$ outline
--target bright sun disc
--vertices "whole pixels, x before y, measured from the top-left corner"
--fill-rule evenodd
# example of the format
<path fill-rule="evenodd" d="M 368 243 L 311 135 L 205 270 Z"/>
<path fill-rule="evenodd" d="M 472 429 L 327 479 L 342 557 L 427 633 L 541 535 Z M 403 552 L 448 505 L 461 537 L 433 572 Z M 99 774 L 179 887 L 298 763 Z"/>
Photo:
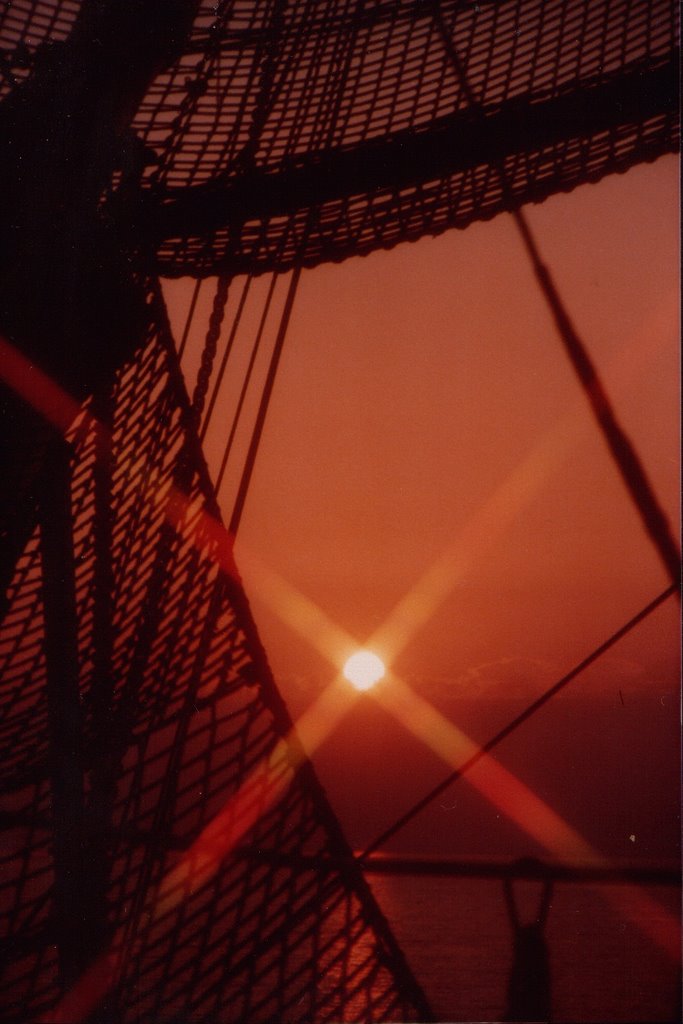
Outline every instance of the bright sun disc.
<path fill-rule="evenodd" d="M 360 651 L 348 658 L 343 669 L 343 675 L 357 690 L 362 691 L 369 689 L 385 675 L 385 666 L 381 659 L 373 653 L 368 651 Z"/>

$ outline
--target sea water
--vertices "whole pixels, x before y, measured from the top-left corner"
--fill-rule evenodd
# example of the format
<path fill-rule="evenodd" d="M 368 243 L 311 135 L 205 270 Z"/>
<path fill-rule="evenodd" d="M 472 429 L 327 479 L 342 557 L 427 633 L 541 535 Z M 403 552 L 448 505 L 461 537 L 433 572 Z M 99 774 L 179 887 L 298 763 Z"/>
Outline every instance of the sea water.
<path fill-rule="evenodd" d="M 634 904 L 632 887 L 609 885 L 589 886 L 562 882 L 555 885 L 544 932 L 551 961 L 552 1021 L 579 1022 L 680 1021 L 680 957 L 663 951 L 646 933 L 680 920 L 680 891 L 672 886 L 643 888 Z M 439 1021 L 458 1022 L 500 1021 L 505 1014 L 507 984 L 512 960 L 512 931 L 501 881 L 423 877 L 373 877 L 370 884 L 413 970 L 428 997 Z M 534 917 L 537 895 L 527 882 L 527 891 L 519 892 L 521 916 Z"/>

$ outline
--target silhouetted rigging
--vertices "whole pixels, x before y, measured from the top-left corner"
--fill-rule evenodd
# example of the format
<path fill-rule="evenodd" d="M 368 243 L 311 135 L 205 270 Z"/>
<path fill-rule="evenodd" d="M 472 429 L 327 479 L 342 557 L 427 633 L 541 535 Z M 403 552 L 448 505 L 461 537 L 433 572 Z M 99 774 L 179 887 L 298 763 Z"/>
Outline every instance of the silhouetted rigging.
<path fill-rule="evenodd" d="M 155 1022 L 183 1014 L 193 1020 L 427 1020 L 431 1013 L 352 855 L 308 761 L 300 761 L 292 723 L 271 677 L 232 558 L 230 534 L 237 529 L 301 268 L 467 225 L 671 151 L 678 145 L 676 6 L 668 2 L 600 4 L 586 0 L 506 0 L 500 3 L 307 0 L 201 3 L 184 0 L 13 0 L 0 14 L 0 226 L 0 327 L 5 365 L 2 388 L 2 579 L 7 585 L 3 628 L 2 733 L 6 755 L 0 767 L 4 861 L 0 892 L 0 921 L 7 964 L 0 985 L 5 1018 Z M 225 531 L 198 438 L 216 403 L 209 389 L 229 284 L 236 274 L 294 270 L 229 532 Z M 157 275 L 221 276 L 197 389 L 187 396 Z M 466 72 L 467 89 L 453 65 L 452 49 Z"/>

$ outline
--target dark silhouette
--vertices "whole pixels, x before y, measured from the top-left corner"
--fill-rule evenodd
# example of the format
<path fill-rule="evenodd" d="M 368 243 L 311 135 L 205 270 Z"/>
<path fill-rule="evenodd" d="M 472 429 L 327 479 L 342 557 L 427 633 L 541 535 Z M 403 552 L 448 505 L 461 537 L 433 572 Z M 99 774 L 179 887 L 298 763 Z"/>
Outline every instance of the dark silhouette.
<path fill-rule="evenodd" d="M 670 0 L 655 0 L 612 24 L 608 4 L 573 0 L 592 48 L 569 53 L 555 6 L 512 0 L 500 19 L 494 4 L 367 3 L 201 3 L 190 0 L 24 0 L 0 10 L 0 323 L 9 353 L 45 371 L 53 392 L 19 395 L 0 383 L 0 449 L 11 434 L 0 469 L 0 573 L 9 583 L 0 640 L 1 819 L 0 931 L 6 970 L 0 981 L 3 1021 L 46 1020 L 89 970 L 78 1019 L 150 1024 L 167 1019 L 235 1022 L 430 1019 L 430 1010 L 370 891 L 309 762 L 276 758 L 271 775 L 263 770 L 293 728 L 269 669 L 236 570 L 197 434 L 231 277 L 332 261 L 486 218 L 675 149 L 678 143 L 675 37 Z M 222 276 L 193 400 L 185 390 L 157 275 Z M 546 1017 L 551 997 L 541 913 L 531 926 L 516 921 L 509 1019 Z M 56 394 L 69 410 L 87 400 L 89 412 L 64 442 L 63 427 L 44 416 Z M 509 167 L 505 189 L 491 166 Z"/>
<path fill-rule="evenodd" d="M 529 922 L 522 922 L 515 897 L 512 878 L 504 879 L 504 892 L 513 935 L 513 960 L 508 984 L 507 1005 L 504 1019 L 508 1021 L 547 1022 L 551 1021 L 551 975 L 548 949 L 544 934 L 544 930 L 551 903 L 552 891 L 552 881 L 546 880 L 543 885 L 535 918 Z M 531 860 L 522 860 L 516 867 L 523 872 L 526 867 L 536 863 Z"/>

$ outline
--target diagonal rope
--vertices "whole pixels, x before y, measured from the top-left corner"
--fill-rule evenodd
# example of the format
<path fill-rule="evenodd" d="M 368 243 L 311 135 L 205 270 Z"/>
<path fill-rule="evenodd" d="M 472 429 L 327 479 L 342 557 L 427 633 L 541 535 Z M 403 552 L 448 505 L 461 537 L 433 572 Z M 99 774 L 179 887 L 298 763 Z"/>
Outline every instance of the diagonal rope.
<path fill-rule="evenodd" d="M 645 529 L 665 566 L 674 588 L 678 590 L 681 578 L 681 558 L 666 516 L 657 499 L 635 447 L 618 420 L 604 386 L 588 353 L 560 297 L 548 268 L 542 261 L 535 241 L 528 224 L 518 209 L 513 215 L 531 261 L 537 280 L 550 308 L 566 352 L 589 402 L 607 445 Z"/>
<path fill-rule="evenodd" d="M 202 283 L 202 279 L 198 278 L 195 283 L 192 296 L 178 350 L 178 361 L 182 359 L 188 339 L 195 312 L 197 302 Z"/>
<path fill-rule="evenodd" d="M 244 308 L 253 278 L 250 274 L 246 279 L 235 316 L 217 374 L 216 379 L 200 432 L 200 440 L 203 441 L 208 430 L 213 412 L 223 380 L 228 360 L 231 353 L 236 335 L 239 328 Z"/>
<path fill-rule="evenodd" d="M 239 526 L 263 430 L 276 375 L 287 331 L 301 273 L 301 267 L 298 263 L 292 273 L 279 328 L 273 351 L 269 368 L 242 476 L 229 525 L 229 533 L 234 537 Z"/>
<path fill-rule="evenodd" d="M 506 201 L 530 259 L 537 281 L 551 312 L 563 345 L 591 407 L 614 462 L 649 536 L 665 566 L 674 588 L 679 589 L 681 578 L 681 556 L 670 530 L 668 520 L 660 505 L 634 446 L 618 419 L 584 343 L 577 332 L 555 285 L 549 270 L 542 261 L 534 236 L 523 212 L 515 207 L 508 177 L 501 162 L 493 162 L 491 168 L 498 178 Z M 434 0 L 432 5 L 433 17 L 449 60 L 471 109 L 484 118 L 482 103 L 473 91 L 466 72 L 443 18 L 440 0 Z"/>
<path fill-rule="evenodd" d="M 224 275 L 218 278 L 209 324 L 202 353 L 195 389 L 192 398 L 192 405 L 197 424 L 200 423 L 209 385 L 227 302 L 231 277 Z"/>
<path fill-rule="evenodd" d="M 278 274 L 273 274 L 250 357 L 233 417 L 232 423 L 215 483 L 215 494 L 219 493 L 238 426 L 253 370 L 260 346 L 277 281 Z"/>
<path fill-rule="evenodd" d="M 675 586 L 670 586 L 560 679 L 488 741 L 473 755 L 457 769 L 453 771 L 419 800 L 388 828 L 369 844 L 358 857 L 362 860 L 381 847 L 449 786 L 463 776 L 506 738 L 528 720 L 581 673 L 596 661 L 645 619 L 679 589 Z"/>

